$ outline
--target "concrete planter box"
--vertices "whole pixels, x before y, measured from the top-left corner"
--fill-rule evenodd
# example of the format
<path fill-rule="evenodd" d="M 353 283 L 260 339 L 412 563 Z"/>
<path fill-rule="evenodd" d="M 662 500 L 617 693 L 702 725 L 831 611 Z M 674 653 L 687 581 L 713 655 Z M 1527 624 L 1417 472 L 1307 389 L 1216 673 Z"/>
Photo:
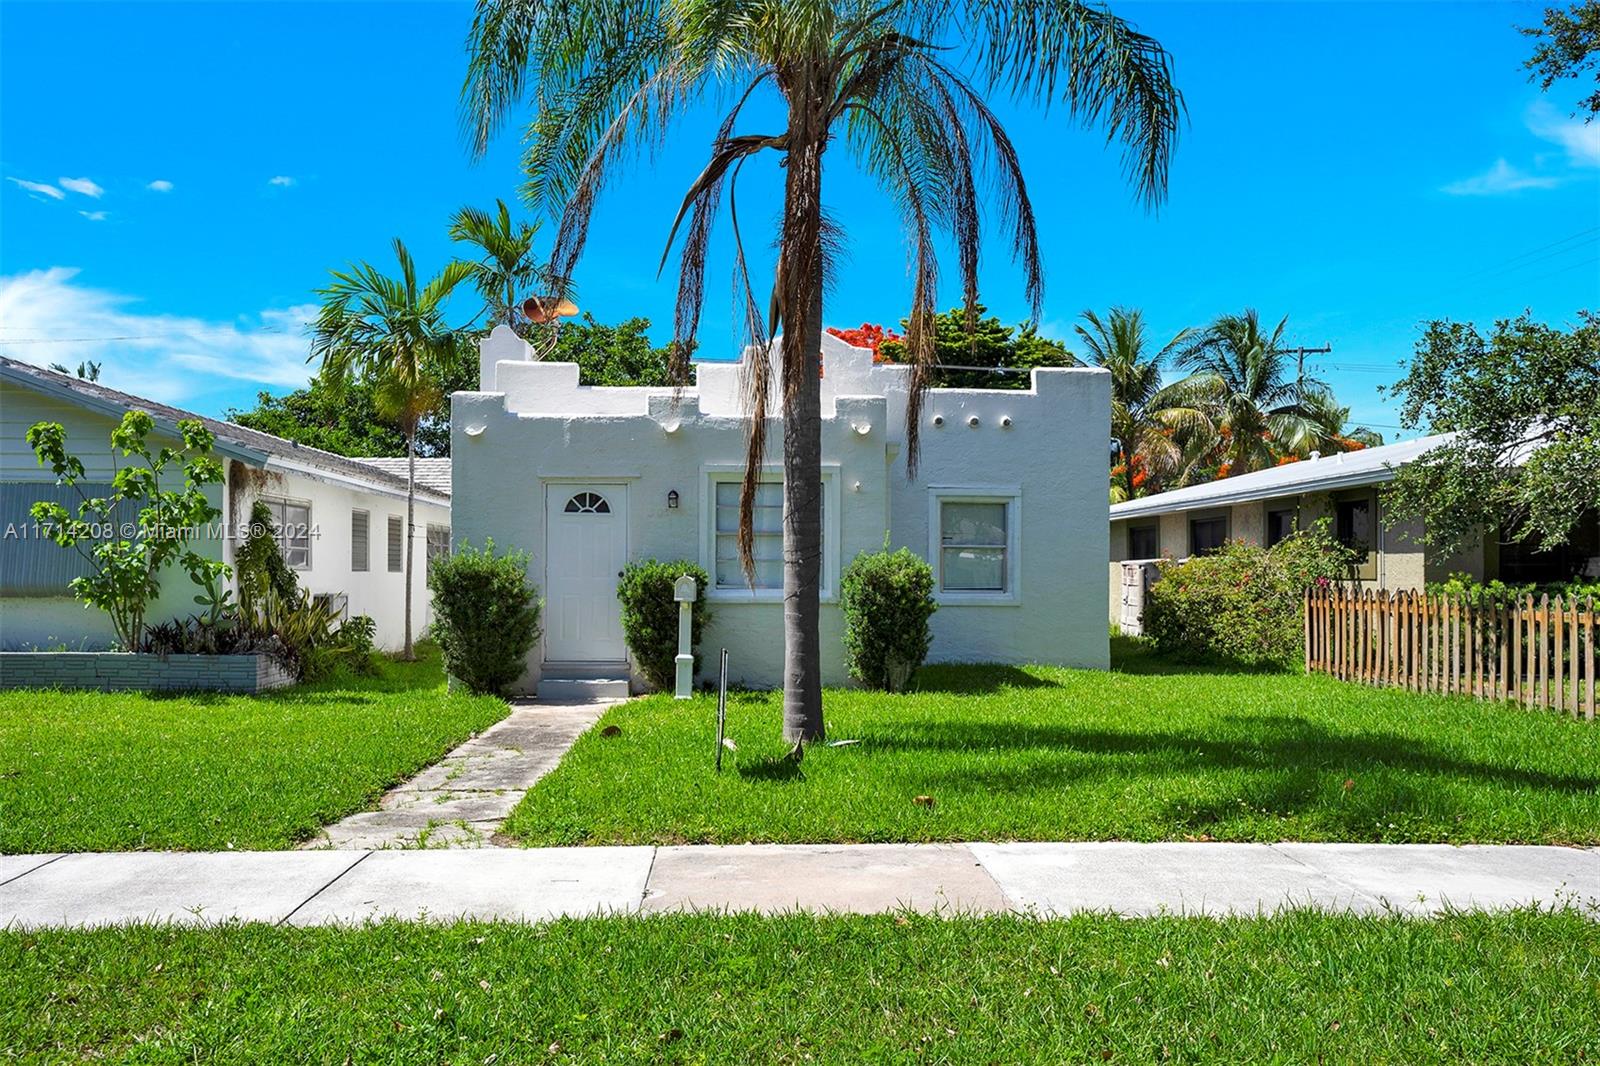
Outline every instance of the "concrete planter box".
<path fill-rule="evenodd" d="M 0 652 L 0 689 L 41 688 L 112 691 L 199 691 L 256 693 L 293 684 L 293 677 L 267 656 L 175 654 L 168 656 L 114 652 Z"/>

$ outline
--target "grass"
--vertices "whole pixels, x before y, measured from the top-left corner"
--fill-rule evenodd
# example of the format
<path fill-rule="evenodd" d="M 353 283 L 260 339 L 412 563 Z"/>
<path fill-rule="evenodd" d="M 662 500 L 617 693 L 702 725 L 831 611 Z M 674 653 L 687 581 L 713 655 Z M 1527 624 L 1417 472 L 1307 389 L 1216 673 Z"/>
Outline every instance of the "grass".
<path fill-rule="evenodd" d="M 1252 919 L 1078 917 L 1049 923 L 1016 918 L 668 916 L 571 920 L 540 926 L 389 923 L 358 928 L 300 929 L 254 925 L 190 929 L 145 926 L 0 935 L 0 1059 L 257 1062 L 884 1062 L 952 1063 L 1017 1061 L 1576 1062 L 1600 1058 L 1600 925 L 1570 911 L 1453 915 L 1436 920 L 1295 913 Z"/>
<path fill-rule="evenodd" d="M 593 729 L 524 799 L 503 829 L 529 844 L 812 842 L 977 840 L 1159 840 L 1600 843 L 1600 725 L 1456 697 L 1423 696 L 1295 674 L 1230 672 L 1169 666 L 1131 642 L 1118 640 L 1112 674 L 1051 668 L 943 667 L 923 670 L 918 692 L 901 696 L 842 690 L 825 695 L 828 737 L 861 741 L 848 747 L 811 747 L 799 767 L 783 757 L 777 694 L 730 695 L 729 731 L 739 748 L 714 775 L 714 702 L 709 696 L 682 703 L 659 696 L 618 706 L 601 721 L 621 731 L 610 738 Z"/>
<path fill-rule="evenodd" d="M 256 696 L 26 691 L 0 692 L 0 853 L 158 849 L 208 850 L 285 848 L 309 837 L 322 825 L 368 806 L 389 786 L 414 773 L 508 713 L 502 700 L 446 693 L 437 650 L 423 645 L 417 663 L 383 660 L 377 676 L 341 675 L 323 682 Z"/>

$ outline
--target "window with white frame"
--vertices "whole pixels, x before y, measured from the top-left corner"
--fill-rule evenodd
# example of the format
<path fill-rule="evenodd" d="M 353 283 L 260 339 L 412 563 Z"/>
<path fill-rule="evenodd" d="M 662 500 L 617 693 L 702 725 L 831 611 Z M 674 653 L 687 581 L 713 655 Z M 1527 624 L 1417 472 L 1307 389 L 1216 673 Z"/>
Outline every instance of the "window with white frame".
<path fill-rule="evenodd" d="M 1014 491 L 989 493 L 971 490 L 934 490 L 930 516 L 931 534 L 930 557 L 935 568 L 940 596 L 954 600 L 1013 600 L 1017 599 L 1018 497 Z"/>
<path fill-rule="evenodd" d="M 736 591 L 781 591 L 783 584 L 783 484 L 779 477 L 763 478 L 756 487 L 752 515 L 754 572 L 753 580 L 747 579 L 740 562 L 738 547 L 739 514 L 742 479 L 738 474 L 715 474 L 711 481 L 711 585 L 713 590 Z M 822 587 L 824 596 L 830 595 L 831 581 L 827 551 L 829 539 L 825 487 L 822 505 L 823 547 Z"/>
<path fill-rule="evenodd" d="M 296 570 L 309 570 L 311 566 L 311 508 L 308 502 L 265 497 L 262 499 L 272 516 L 274 535 L 278 543 L 280 553 L 289 567 Z"/>

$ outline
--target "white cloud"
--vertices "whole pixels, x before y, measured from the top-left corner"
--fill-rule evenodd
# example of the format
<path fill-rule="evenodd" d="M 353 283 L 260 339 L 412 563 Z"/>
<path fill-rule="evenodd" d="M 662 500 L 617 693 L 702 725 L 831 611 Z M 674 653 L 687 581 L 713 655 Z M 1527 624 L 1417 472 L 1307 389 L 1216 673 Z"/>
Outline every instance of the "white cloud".
<path fill-rule="evenodd" d="M 173 191 L 174 185 L 171 181 L 160 179 L 151 182 L 147 184 L 146 188 L 151 191 L 160 192 L 168 192 Z"/>
<path fill-rule="evenodd" d="M 35 182 L 8 176 L 7 179 L 29 192 L 42 195 L 55 200 L 63 200 L 65 196 L 61 189 L 49 184 Z"/>
<path fill-rule="evenodd" d="M 108 217 L 108 212 L 103 210 L 89 211 L 80 210 L 78 213 L 85 218 L 91 221 L 105 221 Z"/>
<path fill-rule="evenodd" d="M 1559 177 L 1529 174 L 1520 170 L 1501 157 L 1486 173 L 1445 185 L 1442 190 L 1447 194 L 1461 196 L 1487 196 L 1502 195 L 1526 190 L 1553 188 L 1561 183 Z"/>
<path fill-rule="evenodd" d="M 1529 110 L 1526 117 L 1527 128 L 1537 137 L 1560 146 L 1566 151 L 1570 164 L 1580 167 L 1600 167 L 1600 123 L 1586 123 L 1579 119 L 1562 116 L 1545 101 L 1537 101 Z"/>
<path fill-rule="evenodd" d="M 178 406 L 227 382 L 247 382 L 260 387 L 291 388 L 305 385 L 315 369 L 307 363 L 308 345 L 306 326 L 316 314 L 315 304 L 268 310 L 240 321 L 214 320 L 141 311 L 135 298 L 77 283 L 78 269 L 57 267 L 0 277 L 0 318 L 7 326 L 0 352 L 39 365 L 60 362 L 73 365 L 85 359 L 104 363 L 104 384 Z"/>
<path fill-rule="evenodd" d="M 66 190 L 97 199 L 103 195 L 105 190 L 88 177 L 76 178 L 61 177 L 58 184 Z"/>
<path fill-rule="evenodd" d="M 277 175 L 268 180 L 268 184 L 272 186 L 284 187 L 288 187 L 295 184 L 295 178 L 284 175 Z"/>

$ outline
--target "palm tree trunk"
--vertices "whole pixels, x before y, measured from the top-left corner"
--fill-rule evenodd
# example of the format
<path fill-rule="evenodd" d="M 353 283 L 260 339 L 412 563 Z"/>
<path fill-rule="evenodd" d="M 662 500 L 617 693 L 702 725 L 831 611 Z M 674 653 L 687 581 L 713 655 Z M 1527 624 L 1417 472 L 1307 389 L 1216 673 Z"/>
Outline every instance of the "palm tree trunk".
<path fill-rule="evenodd" d="M 415 433 L 414 427 L 406 434 L 408 466 L 404 588 L 404 636 L 402 658 L 407 661 L 415 659 L 412 628 L 412 591 L 414 544 Z"/>
<path fill-rule="evenodd" d="M 785 649 L 783 739 L 798 744 L 823 740 L 819 616 L 822 520 L 820 358 L 822 327 L 822 271 L 821 158 L 826 139 L 825 103 L 820 94 L 820 79 L 812 75 L 791 88 L 789 137 L 780 277 L 783 323 L 784 593 Z"/>

